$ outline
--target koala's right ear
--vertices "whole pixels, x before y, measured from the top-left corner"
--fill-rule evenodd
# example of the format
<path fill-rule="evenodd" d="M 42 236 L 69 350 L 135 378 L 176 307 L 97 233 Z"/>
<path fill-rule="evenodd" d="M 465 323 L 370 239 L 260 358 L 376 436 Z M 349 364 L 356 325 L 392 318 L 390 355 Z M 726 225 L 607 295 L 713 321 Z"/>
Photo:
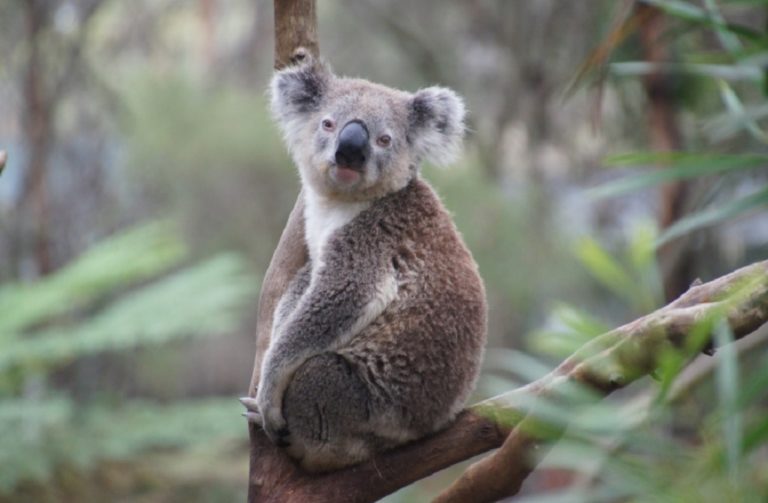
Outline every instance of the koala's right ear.
<path fill-rule="evenodd" d="M 414 94 L 411 100 L 409 108 L 409 136 L 418 160 L 427 160 L 443 166 L 453 161 L 460 151 L 465 130 L 464 120 L 466 112 L 463 100 L 452 90 L 440 87 L 430 87 L 421 90 Z"/>
<path fill-rule="evenodd" d="M 287 68 L 276 73 L 272 79 L 270 86 L 271 107 L 273 115 L 289 139 L 297 127 L 304 123 L 305 116 L 318 110 L 327 91 L 333 75 L 327 65 L 312 58 L 309 58 L 300 64 Z"/>

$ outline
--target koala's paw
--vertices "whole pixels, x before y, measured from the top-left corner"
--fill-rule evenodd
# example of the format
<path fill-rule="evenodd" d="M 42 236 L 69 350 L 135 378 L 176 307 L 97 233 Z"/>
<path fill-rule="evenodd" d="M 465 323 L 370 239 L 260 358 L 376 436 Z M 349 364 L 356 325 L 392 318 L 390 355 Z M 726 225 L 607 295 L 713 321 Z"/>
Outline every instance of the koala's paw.
<path fill-rule="evenodd" d="M 238 399 L 244 407 L 245 405 L 246 411 L 242 415 L 250 422 L 258 425 L 263 427 L 263 419 L 261 414 L 259 411 L 256 399 L 248 397 L 242 397 Z"/>
<path fill-rule="evenodd" d="M 287 447 L 291 445 L 290 435 L 290 431 L 280 409 L 275 407 L 270 407 L 262 417 L 263 421 L 262 426 L 265 432 L 272 442 L 279 447 Z"/>
<path fill-rule="evenodd" d="M 270 440 L 279 447 L 287 447 L 291 445 L 290 435 L 290 431 L 280 409 L 276 407 L 262 406 L 260 408 L 258 398 L 243 397 L 239 400 L 246 408 L 246 412 L 242 414 L 248 421 L 260 425 L 265 432 Z M 266 408 L 265 412 L 261 411 Z"/>

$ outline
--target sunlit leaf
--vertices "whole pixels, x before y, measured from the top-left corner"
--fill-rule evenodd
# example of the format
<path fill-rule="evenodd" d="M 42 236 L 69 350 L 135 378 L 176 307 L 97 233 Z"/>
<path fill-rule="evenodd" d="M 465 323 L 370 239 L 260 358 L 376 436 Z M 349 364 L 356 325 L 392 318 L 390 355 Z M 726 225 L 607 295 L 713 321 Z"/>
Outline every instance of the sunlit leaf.
<path fill-rule="evenodd" d="M 634 282 L 632 278 L 619 263 L 604 250 L 597 242 L 588 238 L 581 241 L 577 249 L 577 254 L 583 264 L 592 275 L 597 280 L 616 295 L 633 300 Z"/>

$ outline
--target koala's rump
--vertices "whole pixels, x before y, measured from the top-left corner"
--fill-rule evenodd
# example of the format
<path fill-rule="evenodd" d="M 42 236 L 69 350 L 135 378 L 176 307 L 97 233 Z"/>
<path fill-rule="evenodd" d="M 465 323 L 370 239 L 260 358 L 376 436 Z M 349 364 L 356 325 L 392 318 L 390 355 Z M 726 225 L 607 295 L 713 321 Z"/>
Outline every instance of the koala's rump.
<path fill-rule="evenodd" d="M 475 263 L 438 198 L 425 182 L 416 180 L 404 190 L 373 208 L 367 222 L 358 222 L 370 228 L 388 229 L 387 235 L 371 249 L 386 255 L 382 263 L 390 266 L 397 279 L 398 295 L 382 314 L 348 342 L 339 352 L 353 363 L 370 388 L 375 413 L 391 414 L 393 409 L 404 427 L 417 434 L 428 433 L 440 427 L 458 412 L 473 389 L 478 373 L 485 340 L 486 310 L 484 291 Z"/>

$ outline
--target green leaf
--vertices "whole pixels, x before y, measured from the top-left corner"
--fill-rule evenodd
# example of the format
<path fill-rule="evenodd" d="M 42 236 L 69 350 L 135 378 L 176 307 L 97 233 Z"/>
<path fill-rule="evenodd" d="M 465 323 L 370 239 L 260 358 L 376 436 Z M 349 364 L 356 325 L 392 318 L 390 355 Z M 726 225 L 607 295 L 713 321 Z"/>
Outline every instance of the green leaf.
<path fill-rule="evenodd" d="M 763 207 L 768 208 L 768 188 L 764 189 L 722 206 L 701 211 L 681 219 L 664 231 L 657 241 L 657 246 L 660 246 L 667 242 L 680 236 L 706 227 L 714 225 L 733 218 L 739 216 L 757 208 Z"/>
<path fill-rule="evenodd" d="M 709 12 L 688 2 L 676 0 L 643 0 L 648 4 L 654 5 L 669 15 L 675 18 L 702 25 L 709 27 L 717 31 L 723 31 L 740 35 L 749 39 L 758 40 L 761 38 L 762 34 L 746 26 L 729 23 L 715 17 Z"/>
<path fill-rule="evenodd" d="M 121 233 L 100 243 L 52 276 L 30 283 L 7 284 L 0 287 L 0 340 L 29 327 L 61 315 L 87 306 L 115 290 L 151 278 L 183 260 L 187 251 L 174 227 L 168 222 L 154 222 Z"/>
<path fill-rule="evenodd" d="M 742 47 L 741 43 L 736 34 L 727 30 L 715 30 L 721 44 L 727 51 L 732 52 L 739 51 Z M 703 0 L 707 11 L 713 21 L 719 25 L 725 25 L 726 22 L 719 9 L 715 0 Z"/>
<path fill-rule="evenodd" d="M 732 4 L 751 5 L 768 6 L 768 0 L 719 0 L 725 4 Z"/>
<path fill-rule="evenodd" d="M 768 419 L 763 419 L 755 426 L 750 428 L 745 434 L 742 447 L 744 452 L 749 452 L 767 443 L 768 441 Z"/>
<path fill-rule="evenodd" d="M 658 306 L 663 298 L 663 288 L 661 276 L 658 270 L 656 258 L 656 247 L 655 242 L 657 237 L 656 224 L 648 223 L 636 225 L 630 235 L 627 252 L 628 259 L 633 271 L 633 275 L 636 279 L 636 296 L 638 303 L 637 308 L 644 312 L 653 310 Z"/>
<path fill-rule="evenodd" d="M 202 263 L 180 271 L 165 279 L 123 297 L 84 323 L 70 328 L 56 328 L 34 333 L 5 344 L 0 355 L 0 371 L 19 365 L 55 365 L 65 363 L 84 356 L 106 351 L 117 351 L 140 346 L 164 343 L 177 338 L 223 332 L 233 329 L 238 320 L 240 309 L 256 289 L 256 281 L 247 274 L 243 263 L 238 257 L 230 254 L 222 254 Z"/>
<path fill-rule="evenodd" d="M 609 68 L 610 73 L 618 77 L 638 77 L 661 72 L 669 74 L 696 75 L 706 77 L 731 81 L 743 81 L 757 83 L 761 83 L 763 79 L 762 69 L 756 65 L 739 64 L 733 65 L 719 64 L 675 63 L 656 63 L 641 61 L 610 63 Z"/>
<path fill-rule="evenodd" d="M 167 405 L 135 400 L 121 405 L 99 404 L 76 408 L 71 399 L 63 397 L 48 397 L 41 401 L 19 400 L 6 400 L 0 403 L 0 430 L 13 433 L 0 436 L 0 493 L 11 491 L 20 481 L 47 481 L 54 469 L 63 465 L 73 465 L 86 469 L 103 460 L 129 459 L 151 449 L 173 449 L 177 452 L 214 441 L 222 442 L 241 438 L 245 430 L 244 421 L 240 415 L 241 407 L 234 398 L 212 398 L 180 401 Z"/>
<path fill-rule="evenodd" d="M 739 376 L 738 371 L 738 356 L 733 341 L 733 335 L 729 326 L 724 320 L 716 326 L 715 337 L 719 350 L 720 361 L 716 373 L 717 386 L 722 416 L 723 436 L 726 449 L 726 457 L 728 470 L 734 482 L 738 480 L 739 464 L 742 453 L 741 449 L 743 440 L 742 414 L 738 407 Z"/>
<path fill-rule="evenodd" d="M 738 402 L 739 407 L 744 408 L 754 404 L 760 398 L 768 395 L 768 354 L 762 360 L 760 365 L 757 365 L 750 374 L 748 382 L 746 381 L 740 395 Z"/>
<path fill-rule="evenodd" d="M 533 349 L 550 354 L 560 356 L 566 356 L 571 354 L 590 340 L 599 335 L 608 331 L 610 327 L 588 313 L 567 304 L 558 304 L 552 311 L 547 325 L 555 327 L 535 331 L 529 336 Z"/>
<path fill-rule="evenodd" d="M 606 164 L 620 166 L 644 164 L 652 164 L 663 165 L 662 169 L 656 169 L 629 176 L 587 191 L 588 195 L 594 198 L 605 198 L 664 183 L 703 176 L 753 169 L 768 165 L 768 156 L 757 154 L 741 154 L 737 155 L 719 154 L 701 154 L 686 152 L 663 152 L 661 153 L 639 153 L 623 154 L 606 158 Z"/>
<path fill-rule="evenodd" d="M 721 141 L 729 139 L 735 136 L 744 129 L 746 123 L 756 123 L 760 120 L 768 117 L 768 104 L 759 105 L 753 104 L 747 104 L 743 109 L 743 113 L 735 114 L 729 111 L 713 117 L 706 121 L 702 128 L 712 141 Z"/>
<path fill-rule="evenodd" d="M 739 98 L 730 86 L 724 81 L 720 80 L 718 83 L 720 88 L 721 98 L 729 112 L 735 117 L 741 120 L 742 126 L 758 141 L 762 143 L 768 143 L 768 136 L 759 126 L 756 121 L 750 119 Z"/>
<path fill-rule="evenodd" d="M 583 264 L 595 279 L 615 294 L 628 300 L 634 304 L 635 298 L 633 293 L 635 290 L 635 283 L 633 279 L 617 261 L 612 257 L 593 239 L 588 238 L 581 241 L 577 249 L 577 254 Z"/>

